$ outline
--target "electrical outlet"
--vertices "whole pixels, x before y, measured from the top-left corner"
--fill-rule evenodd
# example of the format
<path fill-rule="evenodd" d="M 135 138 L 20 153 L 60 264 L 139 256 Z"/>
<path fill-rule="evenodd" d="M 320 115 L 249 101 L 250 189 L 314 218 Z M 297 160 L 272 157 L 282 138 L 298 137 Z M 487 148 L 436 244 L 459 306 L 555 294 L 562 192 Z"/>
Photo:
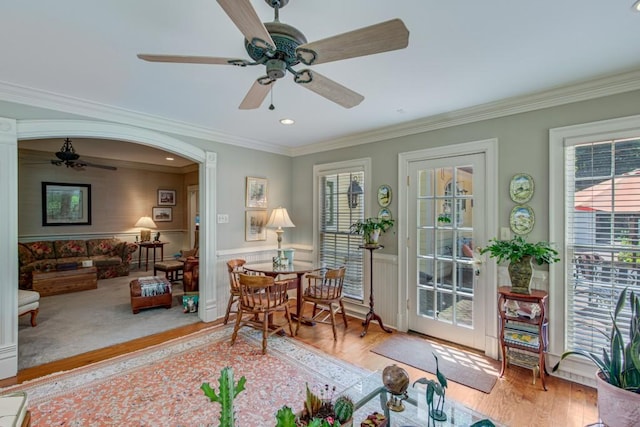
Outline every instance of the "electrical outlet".
<path fill-rule="evenodd" d="M 217 222 L 220 224 L 225 223 L 229 223 L 229 215 L 227 214 L 218 214 L 217 217 Z"/>
<path fill-rule="evenodd" d="M 510 228 L 506 227 L 501 227 L 500 232 L 500 239 L 503 240 L 509 240 L 511 237 Z"/>

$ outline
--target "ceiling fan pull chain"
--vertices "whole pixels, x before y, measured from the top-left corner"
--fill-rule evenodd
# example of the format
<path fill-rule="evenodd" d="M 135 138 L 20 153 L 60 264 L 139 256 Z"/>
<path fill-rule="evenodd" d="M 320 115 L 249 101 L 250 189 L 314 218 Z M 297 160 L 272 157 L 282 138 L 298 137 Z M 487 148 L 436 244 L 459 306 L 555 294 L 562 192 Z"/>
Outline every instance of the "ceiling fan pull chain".
<path fill-rule="evenodd" d="M 270 103 L 269 110 L 274 110 L 275 108 L 274 104 L 273 103 L 273 84 L 270 89 Z"/>

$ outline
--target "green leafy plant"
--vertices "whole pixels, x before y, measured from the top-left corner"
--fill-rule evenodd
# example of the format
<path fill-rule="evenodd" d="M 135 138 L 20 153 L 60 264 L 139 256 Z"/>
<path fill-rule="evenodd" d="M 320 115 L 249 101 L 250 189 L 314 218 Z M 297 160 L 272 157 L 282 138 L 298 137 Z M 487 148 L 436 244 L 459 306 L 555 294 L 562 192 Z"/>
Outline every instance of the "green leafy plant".
<path fill-rule="evenodd" d="M 291 408 L 286 405 L 279 409 L 276 415 L 276 427 L 296 427 L 297 425 L 296 420 L 296 416 Z"/>
<path fill-rule="evenodd" d="M 614 313 L 609 313 L 613 324 L 609 332 L 597 328 L 593 328 L 606 337 L 609 343 L 609 348 L 602 348 L 602 357 L 595 353 L 579 349 L 566 351 L 561 355 L 561 359 L 553 368 L 554 373 L 559 368 L 560 362 L 570 355 L 582 356 L 593 362 L 601 372 L 605 381 L 614 386 L 636 393 L 640 393 L 640 297 L 633 291 L 629 292 L 629 303 L 631 311 L 631 316 L 629 322 L 629 341 L 625 342 L 620 326 L 619 316 L 625 305 L 628 288 L 625 288 L 619 295 Z"/>
<path fill-rule="evenodd" d="M 339 427 L 352 416 L 355 409 L 355 403 L 347 396 L 341 395 L 333 402 L 333 395 L 335 392 L 335 387 L 331 388 L 327 384 L 322 388 L 319 394 L 314 393 L 306 383 L 306 396 L 304 404 L 304 408 L 300 416 L 296 421 L 301 425 L 309 427 Z M 288 427 L 284 423 L 282 427 Z"/>
<path fill-rule="evenodd" d="M 451 223 L 451 221 L 450 214 L 446 214 L 442 213 L 444 214 L 439 214 L 437 218 L 437 221 L 441 223 Z"/>
<path fill-rule="evenodd" d="M 526 256 L 530 256 L 535 260 L 538 265 L 555 263 L 559 261 L 558 255 L 558 251 L 553 248 L 550 243 L 542 241 L 535 243 L 529 243 L 521 236 L 517 236 L 509 240 L 505 240 L 491 239 L 486 247 L 480 249 L 480 254 L 484 254 L 488 252 L 491 257 L 496 258 L 499 263 L 508 260 L 509 262 L 516 263 Z"/>
<path fill-rule="evenodd" d="M 232 367 L 226 367 L 222 369 L 219 381 L 219 394 L 212 388 L 209 383 L 202 383 L 201 388 L 206 396 L 213 402 L 217 402 L 221 404 L 220 421 L 219 427 L 235 427 L 235 412 L 233 404 L 235 398 L 240 392 L 244 390 L 244 386 L 246 382 L 246 378 L 242 376 L 236 385 L 234 382 L 233 371 Z"/>
<path fill-rule="evenodd" d="M 377 218 L 371 217 L 364 220 L 353 223 L 350 227 L 350 232 L 356 234 L 360 234 L 364 236 L 366 243 L 374 243 L 376 239 L 371 239 L 371 235 L 376 233 L 382 234 L 394 225 L 395 221 L 394 219 Z"/>

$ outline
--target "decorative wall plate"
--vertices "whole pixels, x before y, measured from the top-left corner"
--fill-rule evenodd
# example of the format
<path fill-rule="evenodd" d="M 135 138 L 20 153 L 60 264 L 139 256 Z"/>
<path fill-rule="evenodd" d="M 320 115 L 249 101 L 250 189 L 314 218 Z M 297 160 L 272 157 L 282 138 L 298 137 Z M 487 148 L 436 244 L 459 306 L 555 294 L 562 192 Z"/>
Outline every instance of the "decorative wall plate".
<path fill-rule="evenodd" d="M 515 234 L 522 235 L 530 233 L 532 230 L 535 222 L 534 211 L 530 206 L 526 205 L 516 205 L 512 210 L 510 216 L 510 228 Z"/>
<path fill-rule="evenodd" d="M 393 218 L 392 217 L 390 210 L 387 208 L 381 208 L 378 213 L 378 218 L 381 219 L 385 219 L 389 220 Z"/>
<path fill-rule="evenodd" d="M 511 199 L 516 203 L 521 204 L 528 202 L 532 198 L 534 191 L 534 183 L 533 179 L 530 175 L 523 173 L 517 174 L 511 179 L 509 191 Z"/>
<path fill-rule="evenodd" d="M 392 191 L 390 186 L 385 184 L 386 185 L 381 185 L 378 189 L 377 194 L 377 198 L 378 202 L 381 207 L 387 207 L 391 203 L 392 195 Z"/>

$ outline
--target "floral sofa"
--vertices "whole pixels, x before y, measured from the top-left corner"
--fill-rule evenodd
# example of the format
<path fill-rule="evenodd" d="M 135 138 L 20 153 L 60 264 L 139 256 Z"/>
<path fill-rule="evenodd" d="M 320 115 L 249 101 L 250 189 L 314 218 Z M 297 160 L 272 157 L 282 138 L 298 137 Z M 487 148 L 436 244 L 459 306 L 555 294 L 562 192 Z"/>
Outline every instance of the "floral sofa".
<path fill-rule="evenodd" d="M 129 268 L 133 253 L 138 249 L 138 245 L 114 239 L 91 239 L 87 240 L 59 240 L 18 243 L 19 267 L 19 289 L 32 289 L 32 274 L 34 270 L 44 271 L 57 269 L 59 267 L 69 268 L 69 265 L 74 263 L 80 266 L 82 261 L 91 260 L 97 269 L 97 279 L 103 279 L 129 275 Z"/>

